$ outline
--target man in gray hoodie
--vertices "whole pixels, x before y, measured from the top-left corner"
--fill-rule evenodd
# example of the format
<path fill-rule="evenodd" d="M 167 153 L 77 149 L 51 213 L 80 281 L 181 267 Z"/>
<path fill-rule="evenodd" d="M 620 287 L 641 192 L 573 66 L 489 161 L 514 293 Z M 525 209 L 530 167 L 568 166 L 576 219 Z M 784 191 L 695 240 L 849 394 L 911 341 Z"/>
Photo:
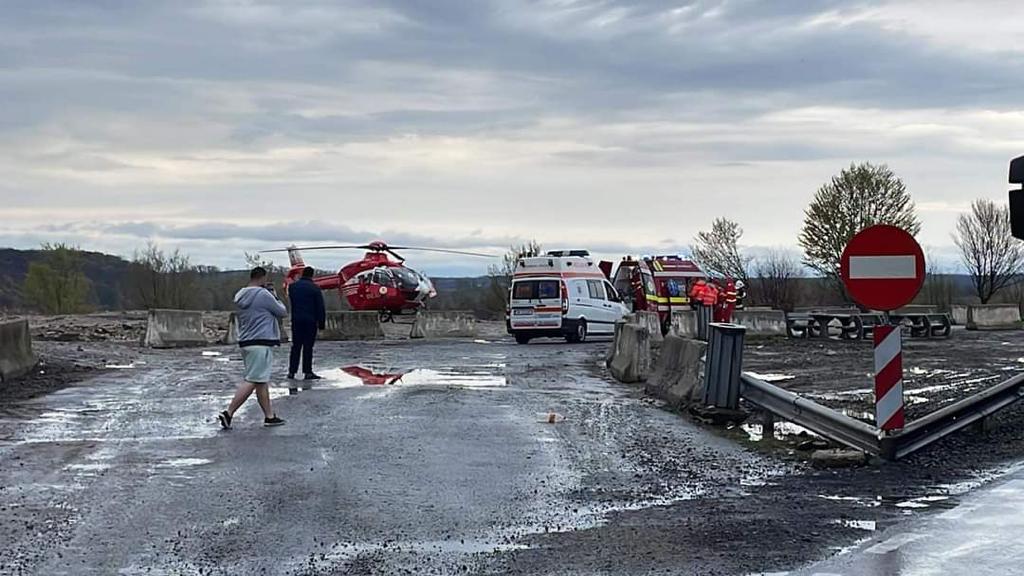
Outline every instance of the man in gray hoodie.
<path fill-rule="evenodd" d="M 250 284 L 238 291 L 234 299 L 237 308 L 238 342 L 242 352 L 245 370 L 244 381 L 238 388 L 227 410 L 220 413 L 218 419 L 224 429 L 230 429 L 234 414 L 254 391 L 265 416 L 264 426 L 276 426 L 284 424 L 284 420 L 278 418 L 272 409 L 269 391 L 273 354 L 273 348 L 280 345 L 279 320 L 287 316 L 287 309 L 274 292 L 272 284 L 267 282 L 268 274 L 264 268 L 256 267 L 250 272 Z"/>

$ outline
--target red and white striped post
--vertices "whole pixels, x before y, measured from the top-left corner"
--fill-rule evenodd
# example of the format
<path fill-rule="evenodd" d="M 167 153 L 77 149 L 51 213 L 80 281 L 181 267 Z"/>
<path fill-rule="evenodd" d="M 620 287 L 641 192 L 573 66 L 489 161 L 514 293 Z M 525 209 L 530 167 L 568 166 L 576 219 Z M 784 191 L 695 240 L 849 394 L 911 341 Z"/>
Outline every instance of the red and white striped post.
<path fill-rule="evenodd" d="M 894 432 L 902 429 L 905 423 L 902 372 L 901 327 L 887 324 L 883 326 L 876 326 L 874 330 L 875 388 L 876 414 L 875 418 L 877 427 L 884 432 Z"/>

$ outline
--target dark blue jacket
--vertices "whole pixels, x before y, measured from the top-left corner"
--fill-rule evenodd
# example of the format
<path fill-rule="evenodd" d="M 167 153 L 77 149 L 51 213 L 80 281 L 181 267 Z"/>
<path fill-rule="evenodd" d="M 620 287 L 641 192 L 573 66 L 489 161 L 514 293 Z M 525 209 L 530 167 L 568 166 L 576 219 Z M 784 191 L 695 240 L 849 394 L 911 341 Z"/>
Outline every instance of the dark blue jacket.
<path fill-rule="evenodd" d="M 288 293 L 291 306 L 292 324 L 316 325 L 321 329 L 325 329 L 325 307 L 323 295 L 321 290 L 310 278 L 299 278 L 301 279 L 288 287 Z"/>

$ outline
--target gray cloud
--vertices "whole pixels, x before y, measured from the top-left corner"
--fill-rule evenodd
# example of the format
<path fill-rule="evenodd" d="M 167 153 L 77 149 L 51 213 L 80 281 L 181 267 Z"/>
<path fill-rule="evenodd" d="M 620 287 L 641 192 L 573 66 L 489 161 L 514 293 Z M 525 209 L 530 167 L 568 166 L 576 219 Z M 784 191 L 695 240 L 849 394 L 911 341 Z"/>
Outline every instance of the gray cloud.
<path fill-rule="evenodd" d="M 23 227 L 6 237 L 24 240 L 64 234 L 125 252 L 140 238 L 165 238 L 216 258 L 216 241 L 238 247 L 304 242 L 362 242 L 380 235 L 395 243 L 456 247 L 501 247 L 528 237 L 632 253 L 671 249 L 677 237 L 681 246 L 713 217 L 727 213 L 748 228 L 751 243 L 793 245 L 803 204 L 817 186 L 852 160 L 888 161 L 902 175 L 920 202 L 958 204 L 979 195 L 1002 195 L 1004 162 L 1019 146 L 1022 51 L 1009 43 L 994 47 L 975 32 L 1024 15 L 1018 8 L 1004 14 L 978 2 L 972 9 L 985 26 L 959 26 L 950 2 L 692 0 L 679 2 L 607 0 L 376 1 L 278 0 L 37 0 L 6 5 L 0 35 L 0 214 Z M 954 212 L 932 211 L 925 220 L 926 241 L 946 245 Z M 102 218 L 105 224 L 84 230 L 80 222 Z"/>

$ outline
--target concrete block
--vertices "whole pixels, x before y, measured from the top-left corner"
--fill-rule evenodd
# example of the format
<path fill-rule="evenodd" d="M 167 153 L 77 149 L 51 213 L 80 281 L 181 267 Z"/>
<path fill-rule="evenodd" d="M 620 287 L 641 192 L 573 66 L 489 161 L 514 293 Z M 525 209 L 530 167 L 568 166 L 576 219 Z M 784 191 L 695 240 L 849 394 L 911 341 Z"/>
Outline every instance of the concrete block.
<path fill-rule="evenodd" d="M 954 325 L 966 326 L 968 317 L 968 305 L 954 304 L 950 308 L 950 317 Z"/>
<path fill-rule="evenodd" d="M 1014 330 L 1022 328 L 1022 321 L 1018 304 L 988 304 L 984 305 L 968 305 L 966 326 L 968 330 Z"/>
<path fill-rule="evenodd" d="M 467 311 L 429 311 L 421 310 L 416 315 L 409 337 L 415 339 L 424 338 L 475 338 L 478 333 L 474 313 Z"/>
<path fill-rule="evenodd" d="M 625 322 L 620 322 L 616 324 L 612 355 L 607 364 L 612 376 L 621 382 L 630 383 L 643 382 L 648 378 L 651 366 L 651 350 L 649 333 L 645 327 Z"/>
<path fill-rule="evenodd" d="M 143 337 L 143 346 L 154 348 L 171 348 L 195 346 L 203 346 L 207 344 L 204 333 L 202 312 L 194 311 L 159 309 L 153 309 L 148 312 L 146 332 Z"/>
<path fill-rule="evenodd" d="M 221 343 L 226 344 L 238 344 L 238 321 L 236 311 L 229 314 L 228 326 L 225 335 L 221 338 Z M 285 343 L 290 341 L 290 334 L 286 326 L 284 318 L 279 320 L 280 342 Z"/>
<path fill-rule="evenodd" d="M 319 340 L 341 341 L 348 340 L 379 340 L 384 339 L 384 333 L 380 323 L 379 314 L 375 311 L 328 311 L 326 315 L 325 329 L 319 333 Z"/>
<path fill-rule="evenodd" d="M 652 346 L 656 347 L 660 346 L 664 338 L 661 331 L 661 323 L 659 314 L 657 312 L 645 311 L 641 311 L 628 315 L 626 321 L 647 328 Z"/>
<path fill-rule="evenodd" d="M 651 377 L 647 380 L 646 391 L 652 396 L 664 400 L 673 407 L 678 408 L 701 402 L 704 390 L 704 359 L 707 347 L 706 342 L 669 334 L 665 339 Z"/>
<path fill-rule="evenodd" d="M 685 338 L 696 338 L 698 333 L 696 312 L 692 310 L 677 310 L 671 312 L 670 329 L 670 334 Z"/>
<path fill-rule="evenodd" d="M 785 312 L 779 310 L 759 311 L 746 310 L 733 312 L 732 323 L 741 325 L 745 327 L 747 336 L 787 336 Z"/>
<path fill-rule="evenodd" d="M 32 350 L 31 337 L 27 320 L 14 320 L 0 323 L 0 382 L 6 382 L 23 376 L 31 371 L 36 365 L 38 361 Z"/>

